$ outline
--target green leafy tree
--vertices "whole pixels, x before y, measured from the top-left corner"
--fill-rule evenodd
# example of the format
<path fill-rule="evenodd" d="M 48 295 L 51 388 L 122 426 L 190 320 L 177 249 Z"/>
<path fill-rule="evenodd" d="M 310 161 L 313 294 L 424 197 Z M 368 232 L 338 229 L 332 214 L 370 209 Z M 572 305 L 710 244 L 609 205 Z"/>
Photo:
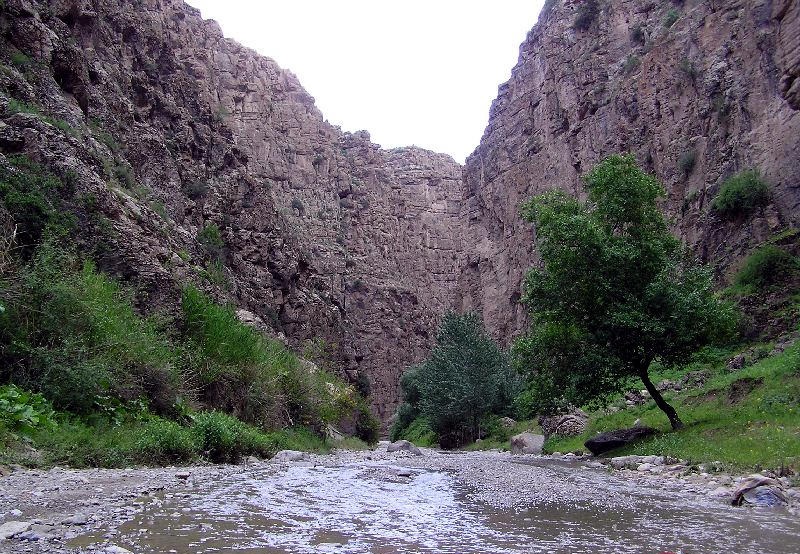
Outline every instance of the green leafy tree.
<path fill-rule="evenodd" d="M 523 207 L 523 217 L 534 224 L 542 266 L 529 271 L 525 281 L 523 301 L 530 310 L 532 330 L 515 344 L 516 360 L 532 377 L 527 399 L 543 409 L 552 409 L 557 400 L 583 405 L 620 391 L 633 378 L 639 377 L 659 408 L 667 415 L 674 430 L 683 425 L 674 408 L 666 402 L 648 376 L 648 368 L 655 359 L 669 366 L 683 361 L 705 345 L 727 336 L 733 330 L 735 319 L 732 306 L 720 302 L 714 294 L 710 270 L 697 264 L 670 231 L 656 203 L 665 193 L 658 181 L 638 168 L 634 156 L 613 155 L 600 163 L 585 178 L 588 201 L 576 200 L 557 190 L 535 197 Z"/>
<path fill-rule="evenodd" d="M 491 413 L 500 413 L 508 409 L 516 392 L 515 379 L 505 354 L 485 332 L 478 316 L 472 313 L 461 315 L 449 312 L 444 317 L 437 335 L 437 343 L 428 358 L 407 381 L 417 391 L 406 391 L 406 398 L 418 397 L 419 411 L 437 434 L 443 447 L 457 446 L 475 440 L 479 435 L 481 421 Z"/>

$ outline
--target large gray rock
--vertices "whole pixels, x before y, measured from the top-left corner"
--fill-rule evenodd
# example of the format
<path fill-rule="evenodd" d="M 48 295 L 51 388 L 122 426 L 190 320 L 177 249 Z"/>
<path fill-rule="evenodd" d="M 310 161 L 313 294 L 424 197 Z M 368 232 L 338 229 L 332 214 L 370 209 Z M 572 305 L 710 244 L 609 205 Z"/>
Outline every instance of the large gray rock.
<path fill-rule="evenodd" d="M 543 445 L 545 440 L 544 436 L 526 432 L 514 436 L 510 439 L 511 449 L 511 453 L 514 455 L 527 454 L 541 454 Z"/>
<path fill-rule="evenodd" d="M 271 460 L 272 462 L 283 463 L 296 462 L 304 460 L 306 458 L 306 454 L 303 452 L 291 450 L 282 450 L 277 453 Z"/>
<path fill-rule="evenodd" d="M 655 434 L 657 430 L 644 426 L 631 427 L 633 428 L 616 430 L 599 434 L 583 443 L 595 456 L 621 447 L 641 439 Z"/>
<path fill-rule="evenodd" d="M 8 539 L 25 532 L 29 530 L 32 524 L 31 522 L 15 521 L 10 521 L 0 525 L 0 539 Z"/>
<path fill-rule="evenodd" d="M 415 455 L 421 456 L 422 454 L 421 450 L 416 446 L 412 443 L 406 440 L 399 440 L 395 442 L 390 444 L 389 444 L 387 448 L 387 452 L 408 452 Z"/>
<path fill-rule="evenodd" d="M 745 505 L 749 505 L 761 507 L 769 507 L 784 506 L 788 504 L 788 499 L 783 490 L 783 486 L 778 480 L 756 474 L 754 474 L 739 483 L 732 493 L 731 504 L 735 506 Z"/>
<path fill-rule="evenodd" d="M 575 408 L 567 413 L 548 416 L 540 416 L 539 423 L 545 437 L 556 435 L 568 437 L 580 435 L 585 431 L 588 424 L 588 415 L 579 408 Z"/>

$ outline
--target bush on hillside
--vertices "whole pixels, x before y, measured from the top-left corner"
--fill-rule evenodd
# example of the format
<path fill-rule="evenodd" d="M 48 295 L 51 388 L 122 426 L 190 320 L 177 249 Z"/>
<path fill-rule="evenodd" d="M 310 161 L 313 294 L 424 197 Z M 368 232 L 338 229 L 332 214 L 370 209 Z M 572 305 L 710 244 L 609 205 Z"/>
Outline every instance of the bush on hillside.
<path fill-rule="evenodd" d="M 787 281 L 791 276 L 800 270 L 800 259 L 774 245 L 766 245 L 754 251 L 746 260 L 735 278 L 735 283 L 740 286 L 761 289 Z"/>
<path fill-rule="evenodd" d="M 731 219 L 738 216 L 746 216 L 769 203 L 771 195 L 768 184 L 762 179 L 756 170 L 748 170 L 733 176 L 724 181 L 717 195 L 712 202 L 712 208 L 724 218 Z"/>
<path fill-rule="evenodd" d="M 596 19 L 600 11 L 599 0 L 585 0 L 579 4 L 573 26 L 576 29 L 582 31 L 588 30 Z"/>

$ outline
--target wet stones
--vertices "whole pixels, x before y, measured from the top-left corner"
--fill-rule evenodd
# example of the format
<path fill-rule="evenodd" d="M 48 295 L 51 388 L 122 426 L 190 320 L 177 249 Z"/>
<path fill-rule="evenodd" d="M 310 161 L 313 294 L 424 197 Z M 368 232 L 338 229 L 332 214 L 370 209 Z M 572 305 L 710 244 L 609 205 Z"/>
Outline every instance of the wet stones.
<path fill-rule="evenodd" d="M 0 525 L 0 539 L 4 540 L 9 539 L 27 531 L 31 528 L 32 522 L 18 521 L 10 521 Z"/>
<path fill-rule="evenodd" d="M 737 506 L 748 505 L 762 507 L 775 507 L 788 505 L 789 501 L 783 490 L 783 487 L 780 481 L 762 475 L 754 474 L 739 483 L 732 493 L 731 504 Z"/>

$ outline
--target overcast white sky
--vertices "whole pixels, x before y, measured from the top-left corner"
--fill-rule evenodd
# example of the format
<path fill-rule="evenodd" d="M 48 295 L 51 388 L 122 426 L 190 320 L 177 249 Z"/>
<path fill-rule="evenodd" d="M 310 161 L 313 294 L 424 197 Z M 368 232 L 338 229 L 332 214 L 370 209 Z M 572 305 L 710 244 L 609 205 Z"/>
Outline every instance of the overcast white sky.
<path fill-rule="evenodd" d="M 348 131 L 368 129 L 373 141 L 385 147 L 414 145 L 450 154 L 460 163 L 478 144 L 488 120 L 488 110 L 500 84 L 506 81 L 517 60 L 519 46 L 536 20 L 544 0 L 402 0 L 186 0 L 201 11 L 204 17 L 217 20 L 227 36 L 271 58 L 297 75 L 328 120 Z"/>

